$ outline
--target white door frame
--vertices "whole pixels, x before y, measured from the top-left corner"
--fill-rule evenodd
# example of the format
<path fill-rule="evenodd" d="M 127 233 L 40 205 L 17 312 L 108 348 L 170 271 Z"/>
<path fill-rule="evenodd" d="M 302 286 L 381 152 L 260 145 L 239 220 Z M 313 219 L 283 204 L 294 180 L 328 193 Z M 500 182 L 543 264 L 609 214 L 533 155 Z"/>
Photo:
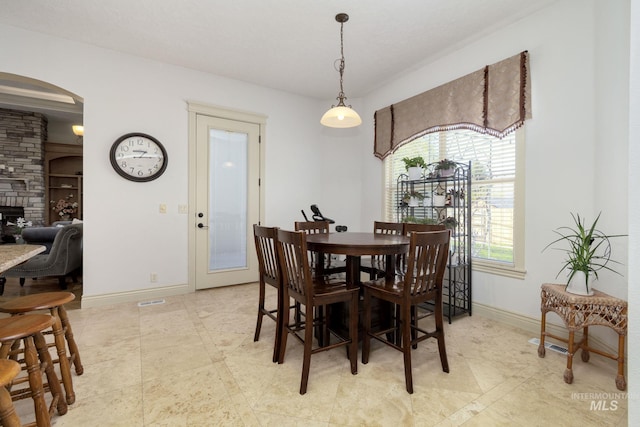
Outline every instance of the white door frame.
<path fill-rule="evenodd" d="M 225 119 L 258 124 L 260 129 L 260 163 L 259 177 L 260 181 L 259 192 L 259 222 L 264 223 L 264 195 L 265 181 L 264 177 L 265 147 L 266 115 L 243 111 L 229 109 L 222 107 L 209 105 L 188 101 L 189 122 L 188 147 L 188 200 L 189 204 L 187 225 L 188 229 L 188 288 L 191 293 L 196 291 L 196 246 L 197 214 L 196 210 L 197 192 L 196 180 L 197 132 L 196 115 L 203 115 Z"/>

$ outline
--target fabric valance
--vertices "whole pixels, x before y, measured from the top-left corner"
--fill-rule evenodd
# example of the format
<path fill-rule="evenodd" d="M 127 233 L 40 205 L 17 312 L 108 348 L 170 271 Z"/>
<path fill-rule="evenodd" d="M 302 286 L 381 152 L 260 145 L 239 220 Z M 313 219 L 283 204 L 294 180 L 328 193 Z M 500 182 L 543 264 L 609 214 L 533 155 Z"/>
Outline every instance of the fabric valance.
<path fill-rule="evenodd" d="M 525 120 L 531 118 L 529 60 L 528 51 L 519 54 L 440 86 L 379 110 L 375 114 L 375 130 L 374 153 L 376 157 L 383 159 L 403 144 L 428 133 L 457 129 L 469 129 L 501 138 L 521 126 Z"/>

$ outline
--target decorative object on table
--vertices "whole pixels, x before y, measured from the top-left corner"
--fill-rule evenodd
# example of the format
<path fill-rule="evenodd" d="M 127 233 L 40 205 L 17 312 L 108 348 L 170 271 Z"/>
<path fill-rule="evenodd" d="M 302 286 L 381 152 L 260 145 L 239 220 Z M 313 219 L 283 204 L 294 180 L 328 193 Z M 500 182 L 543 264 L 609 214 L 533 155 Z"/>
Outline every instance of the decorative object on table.
<path fill-rule="evenodd" d="M 78 203 L 74 199 L 74 195 L 70 192 L 64 199 L 60 199 L 56 202 L 57 201 L 51 201 L 52 209 L 58 215 L 61 220 L 70 220 L 76 214 L 78 207 Z"/>
<path fill-rule="evenodd" d="M 565 270 L 568 275 L 565 291 L 580 295 L 593 295 L 594 291 L 591 285 L 593 281 L 598 279 L 598 271 L 605 269 L 620 275 L 620 273 L 609 267 L 608 263 L 622 264 L 611 259 L 611 248 L 610 239 L 616 237 L 622 237 L 627 235 L 607 235 L 596 228 L 601 212 L 589 227 L 585 223 L 585 218 L 579 215 L 571 213 L 574 223 L 574 227 L 564 226 L 553 231 L 560 237 L 545 247 L 543 251 L 557 243 L 566 243 L 569 247 L 555 249 L 565 252 L 566 258 L 556 278 Z"/>
<path fill-rule="evenodd" d="M 344 93 L 343 86 L 343 76 L 345 65 L 343 43 L 343 24 L 348 21 L 349 17 L 347 13 L 340 13 L 335 16 L 335 20 L 340 23 L 340 30 L 341 58 L 335 61 L 338 63 L 338 71 L 340 75 L 340 90 L 336 99 L 339 101 L 337 105 L 333 105 L 321 118 L 321 124 L 328 127 L 339 128 L 348 128 L 358 126 L 362 123 L 360 116 L 351 106 L 344 103 L 347 98 Z"/>
<path fill-rule="evenodd" d="M 7 221 L 6 225 L 8 230 L 10 230 L 12 235 L 15 242 L 20 244 L 24 243 L 22 236 L 23 229 L 26 227 L 32 227 L 33 225 L 32 221 L 27 221 L 22 217 L 18 217 L 15 222 Z"/>
<path fill-rule="evenodd" d="M 124 178 L 136 182 L 147 182 L 158 178 L 165 172 L 168 162 L 168 158 L 167 153 L 163 145 L 155 138 L 149 135 L 142 133 L 136 132 L 126 134 L 118 138 L 113 144 L 110 151 L 110 159 L 112 166 L 117 173 Z"/>
<path fill-rule="evenodd" d="M 456 162 L 447 159 L 443 159 L 438 162 L 435 167 L 435 170 L 440 177 L 450 177 L 454 175 L 456 166 L 457 166 Z"/>
<path fill-rule="evenodd" d="M 423 172 L 426 165 L 424 160 L 421 156 L 417 156 L 412 158 L 405 157 L 401 160 L 404 162 L 406 170 L 408 174 L 409 180 L 418 180 L 422 178 Z"/>

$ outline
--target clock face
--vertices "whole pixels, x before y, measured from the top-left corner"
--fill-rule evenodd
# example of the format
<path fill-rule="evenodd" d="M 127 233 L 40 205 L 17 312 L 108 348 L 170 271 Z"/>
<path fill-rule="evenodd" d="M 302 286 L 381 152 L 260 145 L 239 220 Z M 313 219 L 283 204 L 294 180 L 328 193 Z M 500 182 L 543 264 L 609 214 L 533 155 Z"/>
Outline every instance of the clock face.
<path fill-rule="evenodd" d="M 132 181 L 141 182 L 151 181 L 159 177 L 166 169 L 168 160 L 166 151 L 160 142 L 153 137 L 142 133 L 130 133 L 118 138 L 111 147 L 110 156 L 111 163 L 116 172 L 123 177 Z"/>

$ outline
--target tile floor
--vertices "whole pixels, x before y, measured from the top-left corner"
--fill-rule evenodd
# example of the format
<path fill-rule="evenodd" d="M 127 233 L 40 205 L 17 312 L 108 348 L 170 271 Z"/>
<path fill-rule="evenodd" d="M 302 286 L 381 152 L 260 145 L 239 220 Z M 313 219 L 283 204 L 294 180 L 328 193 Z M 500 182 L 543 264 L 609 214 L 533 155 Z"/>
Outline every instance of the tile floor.
<path fill-rule="evenodd" d="M 528 342 L 530 334 L 479 316 L 457 318 L 451 325 L 446 324 L 446 342 L 451 373 L 442 373 L 435 340 L 423 342 L 413 354 L 415 394 L 409 395 L 405 389 L 401 352 L 374 343 L 368 365 L 358 364 L 358 375 L 352 376 L 343 348 L 312 356 L 308 393 L 303 396 L 298 394 L 301 370 L 301 346 L 295 339 L 289 339 L 285 364 L 279 365 L 271 363 L 274 322 L 265 318 L 260 342 L 252 342 L 256 316 L 257 284 L 203 291 L 165 299 L 165 304 L 139 307 L 134 303 L 69 311 L 85 370 L 82 376 L 73 375 L 77 399 L 66 415 L 53 417 L 54 426 L 457 426 L 585 426 L 627 426 L 627 402 L 615 388 L 615 362 L 594 354 L 586 364 L 577 357 L 574 366 L 574 385 L 565 384 L 562 378 L 566 358 L 550 350 L 544 359 L 538 358 L 536 346 Z M 592 397 L 573 393 L 598 393 L 605 402 L 592 408 Z M 30 408 L 27 400 L 18 403 L 21 415 Z"/>

